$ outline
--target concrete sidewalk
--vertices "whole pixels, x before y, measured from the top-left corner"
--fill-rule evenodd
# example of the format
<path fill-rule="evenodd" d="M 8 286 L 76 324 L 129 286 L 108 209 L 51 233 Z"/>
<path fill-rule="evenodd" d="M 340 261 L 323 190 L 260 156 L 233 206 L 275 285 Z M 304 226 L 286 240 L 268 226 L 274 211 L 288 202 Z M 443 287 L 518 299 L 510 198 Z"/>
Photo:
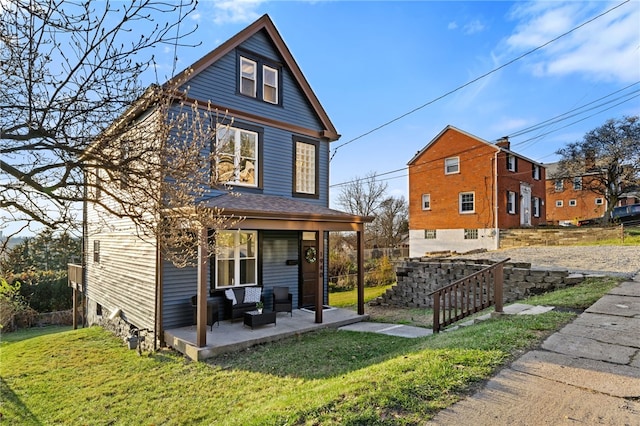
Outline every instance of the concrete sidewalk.
<path fill-rule="evenodd" d="M 599 424 L 616 425 L 640 425 L 640 274 L 632 281 L 625 282 L 612 290 L 583 313 L 575 320 L 546 339 L 538 350 L 528 352 L 499 373 L 475 394 L 442 411 L 428 424 L 447 425 L 591 425 Z"/>

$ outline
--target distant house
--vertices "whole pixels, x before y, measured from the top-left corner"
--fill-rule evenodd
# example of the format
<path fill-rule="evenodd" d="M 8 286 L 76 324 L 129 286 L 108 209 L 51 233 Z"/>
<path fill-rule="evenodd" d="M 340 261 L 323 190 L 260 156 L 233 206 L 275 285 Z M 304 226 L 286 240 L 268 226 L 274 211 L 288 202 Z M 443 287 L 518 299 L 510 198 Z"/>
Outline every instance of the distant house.
<path fill-rule="evenodd" d="M 547 220 L 549 224 L 560 225 L 578 225 L 580 221 L 602 217 L 607 209 L 607 202 L 603 195 L 585 189 L 593 182 L 598 172 L 593 170 L 580 175 L 567 178 L 557 178 L 558 162 L 546 165 L 547 171 L 546 188 L 548 204 L 547 209 Z"/>
<path fill-rule="evenodd" d="M 163 258 L 152 238 L 136 236 L 130 221 L 113 216 L 109 230 L 99 227 L 97 219 L 110 213 L 88 201 L 85 207 L 85 291 L 89 323 L 101 323 L 111 317 L 122 318 L 134 328 L 149 330 L 158 343 L 163 344 L 164 330 L 193 324 L 192 297 L 197 295 L 201 312 L 208 299 L 220 303 L 219 318 L 223 319 L 222 303 L 226 290 L 242 287 L 258 289 L 269 310 L 273 286 L 287 286 L 293 300 L 293 308 L 310 306 L 315 308 L 316 322 L 322 322 L 322 305 L 327 303 L 328 284 L 327 279 L 328 231 L 355 231 L 362 248 L 364 223 L 371 219 L 329 209 L 329 144 L 340 137 L 270 18 L 266 14 L 192 65 L 182 87 L 189 87 L 186 101 L 193 105 L 213 105 L 233 119 L 228 132 L 242 142 L 242 153 L 230 157 L 226 180 L 234 195 L 225 190 L 211 189 L 208 207 L 224 209 L 224 214 L 244 218 L 236 227 L 219 232 L 217 238 L 220 252 L 198 267 L 177 268 Z M 207 324 L 197 323 L 198 336 L 203 335 Z M 201 274 L 206 274 L 204 289 L 197 284 Z M 358 311 L 363 314 L 363 300 L 358 301 Z M 242 156 L 250 157 L 250 161 L 235 161 Z M 358 257 L 360 271 L 363 257 L 361 252 Z"/>
<path fill-rule="evenodd" d="M 464 252 L 476 249 L 498 249 L 500 229 L 534 226 L 545 223 L 545 170 L 542 165 L 510 150 L 508 139 L 503 139 L 494 144 L 451 126 L 447 126 L 409 161 L 409 224 L 410 256 L 421 256 L 428 252 L 443 251 L 453 251 Z"/>

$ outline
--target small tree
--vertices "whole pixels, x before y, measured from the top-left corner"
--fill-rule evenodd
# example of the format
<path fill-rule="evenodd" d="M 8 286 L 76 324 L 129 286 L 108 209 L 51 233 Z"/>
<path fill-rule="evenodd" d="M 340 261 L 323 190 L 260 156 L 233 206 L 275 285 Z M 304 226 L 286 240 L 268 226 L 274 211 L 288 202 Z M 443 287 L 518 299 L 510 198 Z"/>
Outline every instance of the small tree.
<path fill-rule="evenodd" d="M 571 143 L 556 152 L 561 156 L 557 173 L 551 178 L 570 178 L 589 174 L 590 179 L 583 182 L 583 189 L 603 196 L 607 202 L 607 209 L 604 218 L 609 218 L 612 211 L 622 194 L 630 189 L 640 185 L 640 116 L 631 116 L 616 120 L 611 119 L 601 126 L 586 133 L 582 141 Z"/>
<path fill-rule="evenodd" d="M 378 246 L 390 248 L 395 247 L 402 241 L 403 234 L 408 233 L 408 206 L 404 197 L 389 197 L 383 200 L 376 212 L 376 217 L 372 226 Z"/>

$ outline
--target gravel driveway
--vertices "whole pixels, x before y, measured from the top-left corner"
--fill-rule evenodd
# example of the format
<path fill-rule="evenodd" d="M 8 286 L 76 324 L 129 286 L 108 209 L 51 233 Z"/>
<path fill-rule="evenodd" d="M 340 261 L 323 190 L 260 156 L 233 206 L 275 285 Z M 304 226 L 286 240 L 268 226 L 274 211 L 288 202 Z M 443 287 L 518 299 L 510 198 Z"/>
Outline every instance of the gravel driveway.
<path fill-rule="evenodd" d="M 640 246 L 533 246 L 519 248 L 503 249 L 481 253 L 454 256 L 456 257 L 476 259 L 481 258 L 485 259 L 500 260 L 508 257 L 514 262 L 527 262 L 536 267 L 542 267 L 565 268 L 572 272 L 603 273 L 632 277 L 640 272 Z"/>

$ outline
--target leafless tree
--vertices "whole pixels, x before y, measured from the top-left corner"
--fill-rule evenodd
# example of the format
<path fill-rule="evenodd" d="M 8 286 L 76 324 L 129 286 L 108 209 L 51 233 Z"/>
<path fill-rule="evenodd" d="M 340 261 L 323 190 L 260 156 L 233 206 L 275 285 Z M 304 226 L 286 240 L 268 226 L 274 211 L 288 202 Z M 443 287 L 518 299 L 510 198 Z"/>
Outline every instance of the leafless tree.
<path fill-rule="evenodd" d="M 342 186 L 339 194 L 337 200 L 339 206 L 349 213 L 364 216 L 372 216 L 384 199 L 384 195 L 387 189 L 387 183 L 377 181 L 375 172 L 370 172 L 364 178 L 356 177 L 350 182 Z"/>
<path fill-rule="evenodd" d="M 383 200 L 376 212 L 376 217 L 373 223 L 373 227 L 376 243 L 380 247 L 385 247 L 389 248 L 396 247 L 402 240 L 403 234 L 408 233 L 408 206 L 404 197 L 389 197 Z"/>
<path fill-rule="evenodd" d="M 630 116 L 615 120 L 611 118 L 601 126 L 586 133 L 582 141 L 571 143 L 556 152 L 561 156 L 557 173 L 551 178 L 564 179 L 588 175 L 588 179 L 583 179 L 583 190 L 587 190 L 603 196 L 607 201 L 607 210 L 604 217 L 608 218 L 622 194 L 632 188 L 637 188 L 640 184 L 640 116 Z"/>
<path fill-rule="evenodd" d="M 185 17 L 195 8 L 195 0 L 180 0 L 171 3 L 160 0 L 92 1 L 81 2 L 57 0 L 0 0 L 0 193 L 0 230 L 10 223 L 21 225 L 17 232 L 32 225 L 58 228 L 77 223 L 77 205 L 84 200 L 84 165 L 87 160 L 112 177 L 118 174 L 134 179 L 147 171 L 139 169 L 140 160 L 151 156 L 149 152 L 140 153 L 137 159 L 130 151 L 123 156 L 121 150 L 111 149 L 130 128 L 130 117 L 119 118 L 145 90 L 140 86 L 141 76 L 154 65 L 153 49 L 163 45 L 179 46 L 194 29 L 184 29 Z M 141 98 L 150 104 L 158 101 L 157 93 Z M 122 125 L 106 129 L 119 119 Z M 86 152 L 92 142 L 95 146 L 91 153 Z M 145 109 L 129 110 L 133 115 Z"/>
<path fill-rule="evenodd" d="M 234 122 L 232 118 L 206 104 L 187 98 L 186 93 L 176 90 L 182 84 L 179 77 L 166 87 L 152 86 L 122 119 L 100 136 L 84 154 L 87 196 L 94 220 L 93 228 L 103 232 L 109 228 L 127 226 L 141 238 L 159 245 L 166 259 L 179 267 L 197 264 L 197 248 L 203 242 L 197 237 L 203 229 L 209 233 L 206 243 L 209 254 L 216 251 L 216 232 L 234 225 L 243 218 L 226 215 L 223 210 L 211 205 L 208 201 L 221 191 L 230 192 L 220 174 L 220 160 L 229 149 L 223 138 L 218 141 L 217 134 L 225 131 Z M 123 168 L 111 169 L 102 167 L 106 164 L 125 164 Z M 111 137 L 111 132 L 118 134 L 117 138 Z M 113 219 L 125 219 L 124 223 Z"/>

